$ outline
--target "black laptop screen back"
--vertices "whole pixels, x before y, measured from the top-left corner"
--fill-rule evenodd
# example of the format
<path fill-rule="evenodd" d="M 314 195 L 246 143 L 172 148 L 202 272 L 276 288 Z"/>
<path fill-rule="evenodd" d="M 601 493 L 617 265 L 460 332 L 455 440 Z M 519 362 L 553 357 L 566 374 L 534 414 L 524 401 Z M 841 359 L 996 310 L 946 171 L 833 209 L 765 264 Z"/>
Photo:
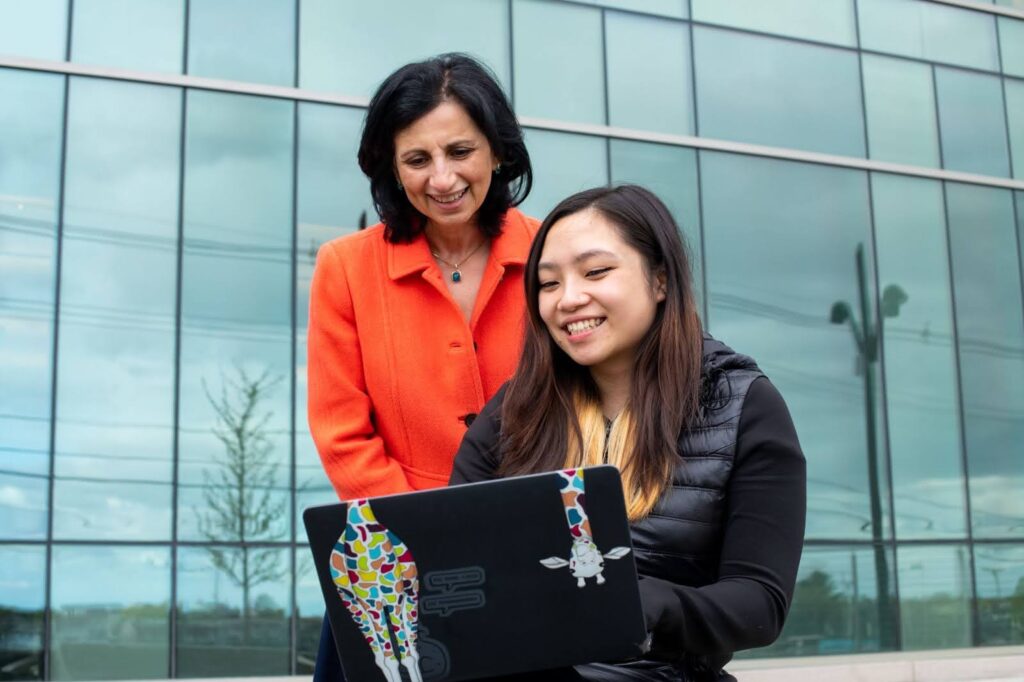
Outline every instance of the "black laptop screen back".
<path fill-rule="evenodd" d="M 303 515 L 345 674 L 352 680 L 459 680 L 636 656 L 645 635 L 619 475 L 613 467 L 595 467 L 571 474 L 552 473 L 308 509 Z"/>

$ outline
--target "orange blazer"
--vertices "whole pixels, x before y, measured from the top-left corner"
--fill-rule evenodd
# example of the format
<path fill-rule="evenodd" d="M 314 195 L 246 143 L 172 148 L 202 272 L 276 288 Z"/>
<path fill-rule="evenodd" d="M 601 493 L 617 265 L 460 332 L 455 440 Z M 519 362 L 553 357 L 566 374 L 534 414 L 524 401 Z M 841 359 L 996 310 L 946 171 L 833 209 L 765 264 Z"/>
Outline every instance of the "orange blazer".
<path fill-rule="evenodd" d="M 327 242 L 320 248 L 311 286 L 308 334 L 308 416 L 311 433 L 329 479 L 343 500 L 443 486 L 448 480 L 454 456 L 468 425 L 485 403 L 512 374 L 520 352 L 525 311 L 523 271 L 529 247 L 540 223 L 511 208 L 504 218 L 501 234 L 494 240 L 469 324 L 449 292 L 422 234 L 409 244 L 388 244 L 380 225 Z"/>

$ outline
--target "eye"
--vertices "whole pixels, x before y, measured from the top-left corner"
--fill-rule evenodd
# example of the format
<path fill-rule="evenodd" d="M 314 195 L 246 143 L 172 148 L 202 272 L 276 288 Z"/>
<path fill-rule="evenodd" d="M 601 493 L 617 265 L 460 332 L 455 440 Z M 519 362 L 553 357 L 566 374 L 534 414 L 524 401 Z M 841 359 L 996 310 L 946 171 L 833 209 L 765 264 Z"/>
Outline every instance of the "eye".
<path fill-rule="evenodd" d="M 422 156 L 416 156 L 405 159 L 404 164 L 414 168 L 418 168 L 424 166 L 427 162 L 427 158 Z"/>
<path fill-rule="evenodd" d="M 589 278 L 598 278 L 610 272 L 614 268 L 610 267 L 600 267 L 591 269 L 586 272 L 586 276 Z"/>
<path fill-rule="evenodd" d="M 464 147 L 459 147 L 452 150 L 451 154 L 454 158 L 458 159 L 462 159 L 466 158 L 474 151 L 472 148 Z"/>
<path fill-rule="evenodd" d="M 540 281 L 539 288 L 541 290 L 551 290 L 557 286 L 559 282 L 551 280 Z"/>

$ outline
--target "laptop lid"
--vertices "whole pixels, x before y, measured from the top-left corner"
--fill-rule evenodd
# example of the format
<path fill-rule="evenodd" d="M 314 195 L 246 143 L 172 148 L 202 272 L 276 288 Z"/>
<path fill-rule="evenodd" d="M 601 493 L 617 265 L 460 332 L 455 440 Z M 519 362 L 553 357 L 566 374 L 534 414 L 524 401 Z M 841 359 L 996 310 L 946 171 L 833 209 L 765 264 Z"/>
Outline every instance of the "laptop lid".
<path fill-rule="evenodd" d="M 352 680 L 463 680 L 592 662 L 621 660 L 639 656 L 646 635 L 619 473 L 610 465 L 464 485 L 306 509 L 303 516 L 345 676 Z"/>

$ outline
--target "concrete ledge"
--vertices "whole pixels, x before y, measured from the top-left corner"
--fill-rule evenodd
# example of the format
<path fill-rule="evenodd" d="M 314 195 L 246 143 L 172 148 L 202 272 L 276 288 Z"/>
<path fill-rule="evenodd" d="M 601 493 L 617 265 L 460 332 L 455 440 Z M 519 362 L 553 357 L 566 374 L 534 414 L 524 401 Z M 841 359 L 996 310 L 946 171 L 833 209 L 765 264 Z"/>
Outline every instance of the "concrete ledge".
<path fill-rule="evenodd" d="M 806 682 L 823 680 L 836 682 L 1024 682 L 1024 647 L 991 647 L 982 648 L 924 651 L 916 651 L 829 657 L 823 656 L 781 659 L 746 659 L 732 662 L 727 669 L 741 682 Z"/>

